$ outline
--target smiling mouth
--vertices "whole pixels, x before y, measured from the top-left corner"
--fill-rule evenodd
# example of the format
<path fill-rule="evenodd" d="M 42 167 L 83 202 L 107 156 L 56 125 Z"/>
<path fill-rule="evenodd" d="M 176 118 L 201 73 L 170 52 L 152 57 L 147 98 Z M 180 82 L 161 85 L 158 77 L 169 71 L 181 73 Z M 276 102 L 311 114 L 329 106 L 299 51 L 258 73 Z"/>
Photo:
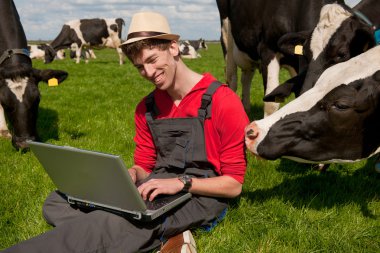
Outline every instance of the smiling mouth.
<path fill-rule="evenodd" d="M 160 84 L 162 82 L 163 78 L 163 74 L 162 73 L 160 74 L 153 79 L 154 83 L 156 84 Z"/>

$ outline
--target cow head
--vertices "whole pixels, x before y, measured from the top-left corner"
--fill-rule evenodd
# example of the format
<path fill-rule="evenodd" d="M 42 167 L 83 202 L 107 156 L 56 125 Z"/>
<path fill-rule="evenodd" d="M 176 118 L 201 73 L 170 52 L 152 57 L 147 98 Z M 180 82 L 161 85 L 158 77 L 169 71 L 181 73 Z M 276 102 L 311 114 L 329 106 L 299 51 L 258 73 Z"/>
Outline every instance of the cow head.
<path fill-rule="evenodd" d="M 199 41 L 199 46 L 200 44 L 199 48 L 202 48 L 206 50 L 208 49 L 208 47 L 205 40 L 201 38 Z"/>
<path fill-rule="evenodd" d="M 40 98 L 40 93 L 38 87 L 38 83 L 41 81 L 47 82 L 50 78 L 57 78 L 60 83 L 69 75 L 65 71 L 49 70 L 40 70 L 34 69 L 29 65 L 22 64 L 17 66 L 7 66 L 0 69 L 0 110 L 1 118 L 7 117 L 10 127 L 13 146 L 17 149 L 23 149 L 27 147 L 26 142 L 28 140 L 33 140 L 37 139 L 36 123 Z M 4 129 L 3 130 L 2 135 L 8 135 Z"/>
<path fill-rule="evenodd" d="M 375 45 L 374 32 L 370 26 L 357 16 L 352 13 L 347 7 L 339 4 L 328 4 L 321 9 L 320 19 L 315 29 L 311 32 L 304 31 L 304 32 L 284 34 L 278 42 L 278 46 L 285 55 L 296 55 L 305 66 L 302 66 L 303 70 L 298 77 L 290 79 L 286 82 L 284 87 L 280 87 L 264 98 L 264 101 L 272 101 L 281 100 L 292 92 L 297 96 L 312 88 L 324 70 L 338 63 L 346 61 L 351 58 L 356 56 Z"/>
<path fill-rule="evenodd" d="M 46 64 L 50 63 L 54 60 L 57 55 L 57 52 L 52 48 L 53 47 L 47 44 L 44 44 L 43 47 L 44 52 L 45 50 L 44 63 Z"/>
<path fill-rule="evenodd" d="M 335 65 L 324 72 L 314 87 L 286 105 L 272 115 L 264 119 L 253 122 L 246 128 L 246 147 L 255 154 L 264 158 L 272 160 L 282 157 L 286 157 L 298 161 L 322 163 L 327 162 L 348 162 L 366 158 L 380 151 L 380 64 L 378 60 L 380 56 L 380 45 L 346 62 Z"/>

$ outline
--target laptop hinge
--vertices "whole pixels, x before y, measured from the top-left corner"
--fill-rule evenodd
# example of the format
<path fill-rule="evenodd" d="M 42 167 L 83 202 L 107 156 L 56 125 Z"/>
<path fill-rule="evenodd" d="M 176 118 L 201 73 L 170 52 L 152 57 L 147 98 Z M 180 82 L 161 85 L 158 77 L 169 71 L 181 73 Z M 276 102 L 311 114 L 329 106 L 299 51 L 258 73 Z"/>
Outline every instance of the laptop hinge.
<path fill-rule="evenodd" d="M 140 212 L 129 211 L 129 210 L 111 208 L 106 206 L 95 203 L 87 202 L 67 196 L 67 199 L 68 203 L 76 206 L 80 208 L 97 210 L 101 210 L 113 213 L 120 216 L 127 217 L 131 217 L 134 219 L 138 220 L 142 220 L 142 213 Z"/>

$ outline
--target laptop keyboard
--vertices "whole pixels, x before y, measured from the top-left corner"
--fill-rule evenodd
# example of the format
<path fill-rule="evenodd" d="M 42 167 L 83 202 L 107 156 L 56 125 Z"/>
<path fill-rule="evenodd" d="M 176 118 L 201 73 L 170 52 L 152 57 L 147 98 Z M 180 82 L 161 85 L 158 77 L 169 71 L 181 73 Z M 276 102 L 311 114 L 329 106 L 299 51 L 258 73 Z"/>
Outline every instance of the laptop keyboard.
<path fill-rule="evenodd" d="M 179 197 L 183 195 L 184 194 L 178 193 L 180 194 L 170 195 L 160 195 L 156 197 L 153 201 L 146 200 L 145 203 L 147 207 L 147 209 L 152 210 L 156 210 L 171 202 Z"/>

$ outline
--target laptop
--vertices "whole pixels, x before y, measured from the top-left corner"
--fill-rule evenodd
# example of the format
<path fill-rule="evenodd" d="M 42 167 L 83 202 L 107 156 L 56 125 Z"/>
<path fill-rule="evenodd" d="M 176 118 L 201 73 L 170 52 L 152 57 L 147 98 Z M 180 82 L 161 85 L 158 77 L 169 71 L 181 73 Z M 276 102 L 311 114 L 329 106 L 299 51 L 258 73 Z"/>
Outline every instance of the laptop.
<path fill-rule="evenodd" d="M 181 193 L 174 195 L 159 195 L 152 202 L 143 200 L 124 163 L 120 156 L 70 147 L 37 142 L 32 141 L 28 141 L 29 146 L 49 176 L 60 192 L 64 194 L 70 204 L 86 209 L 94 210 L 98 209 L 108 211 L 127 218 L 131 218 L 144 221 L 151 221 L 191 198 L 191 193 Z"/>

